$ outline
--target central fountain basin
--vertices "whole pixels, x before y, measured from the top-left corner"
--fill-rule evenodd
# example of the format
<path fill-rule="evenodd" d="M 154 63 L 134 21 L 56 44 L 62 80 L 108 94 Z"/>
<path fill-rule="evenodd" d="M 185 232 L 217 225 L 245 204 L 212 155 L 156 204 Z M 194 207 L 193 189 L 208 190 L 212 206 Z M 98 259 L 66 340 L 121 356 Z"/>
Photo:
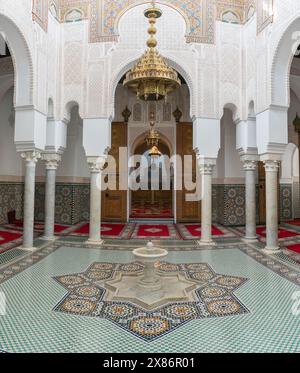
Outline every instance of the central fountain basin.
<path fill-rule="evenodd" d="M 158 261 L 164 260 L 168 255 L 168 251 L 154 246 L 152 242 L 149 242 L 146 247 L 144 247 L 133 250 L 133 254 L 137 260 L 143 263 L 145 267 L 144 269 L 143 276 L 138 280 L 137 284 L 141 287 L 146 289 L 149 291 L 153 291 L 161 289 L 162 285 L 161 278 L 156 272 L 155 265 Z"/>

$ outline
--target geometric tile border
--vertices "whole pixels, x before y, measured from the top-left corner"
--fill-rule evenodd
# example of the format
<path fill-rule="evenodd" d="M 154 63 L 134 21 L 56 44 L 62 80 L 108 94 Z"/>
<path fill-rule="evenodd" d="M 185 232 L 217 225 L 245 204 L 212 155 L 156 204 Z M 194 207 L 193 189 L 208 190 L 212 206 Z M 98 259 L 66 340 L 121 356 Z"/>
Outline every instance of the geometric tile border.
<path fill-rule="evenodd" d="M 46 247 L 39 250 L 33 253 L 29 254 L 24 257 L 23 257 L 9 265 L 6 266 L 2 269 L 0 269 L 0 284 L 3 283 L 18 274 L 22 272 L 33 265 L 39 262 L 46 257 L 58 249 L 58 247 L 51 246 L 53 247 Z"/>
<path fill-rule="evenodd" d="M 137 337 L 149 342 L 153 341 L 169 333 L 193 320 L 216 317 L 235 316 L 250 312 L 234 295 L 234 291 L 244 284 L 248 279 L 235 276 L 222 275 L 215 272 L 207 263 L 175 264 L 164 262 L 160 264 L 158 269 L 163 273 L 182 274 L 188 280 L 196 285 L 194 292 L 195 301 L 166 302 L 166 304 L 149 311 L 129 301 L 106 301 L 104 297 L 107 292 L 105 281 L 114 279 L 118 273 L 129 276 L 135 274 L 142 273 L 143 265 L 137 262 L 123 264 L 119 263 L 95 262 L 84 272 L 64 275 L 53 278 L 69 292 L 55 307 L 53 311 L 82 316 L 97 317 L 108 320 Z"/>
<path fill-rule="evenodd" d="M 171 251 L 190 251 L 213 250 L 231 249 L 240 250 L 255 260 L 286 279 L 295 284 L 300 286 L 300 265 L 293 265 L 286 263 L 284 263 L 279 259 L 273 256 L 263 253 L 259 247 L 255 247 L 255 244 L 250 246 L 245 244 L 218 244 L 213 247 L 201 247 L 196 245 L 185 248 L 186 247 L 180 247 L 180 241 L 178 241 L 177 247 L 167 248 Z M 70 248 L 75 247 L 87 249 L 96 249 L 92 246 L 88 246 L 81 242 L 76 243 L 74 242 L 63 242 L 57 241 L 48 246 L 44 247 L 33 253 L 29 253 L 29 254 L 16 260 L 11 264 L 6 264 L 1 270 L 0 266 L 0 284 L 5 282 L 19 273 L 37 263 L 55 251 L 62 247 Z M 102 247 L 101 250 L 110 250 L 117 251 L 115 247 L 107 245 Z M 128 247 L 120 250 L 129 250 Z"/>
<path fill-rule="evenodd" d="M 166 240 L 162 241 L 156 240 L 151 241 L 156 245 L 166 248 L 170 251 L 178 252 L 179 251 L 197 251 L 229 249 L 238 249 L 244 247 L 245 244 L 241 243 L 238 239 L 237 241 L 228 243 L 218 242 L 216 246 L 200 246 L 194 241 L 168 241 Z M 135 248 L 145 246 L 145 241 L 133 240 L 121 242 L 117 244 L 112 240 L 104 240 L 104 243 L 100 250 L 107 251 L 131 251 Z M 65 241 L 58 241 L 53 244 L 57 247 L 74 247 L 88 249 L 95 249 L 95 247 L 87 244 L 84 242 L 76 242 L 67 240 Z"/>
<path fill-rule="evenodd" d="M 273 256 L 265 254 L 262 252 L 252 247 L 246 246 L 240 249 L 240 250 L 258 262 L 282 277 L 299 286 L 300 286 L 300 265 L 298 270 L 289 265 L 284 263 L 273 255 Z"/>

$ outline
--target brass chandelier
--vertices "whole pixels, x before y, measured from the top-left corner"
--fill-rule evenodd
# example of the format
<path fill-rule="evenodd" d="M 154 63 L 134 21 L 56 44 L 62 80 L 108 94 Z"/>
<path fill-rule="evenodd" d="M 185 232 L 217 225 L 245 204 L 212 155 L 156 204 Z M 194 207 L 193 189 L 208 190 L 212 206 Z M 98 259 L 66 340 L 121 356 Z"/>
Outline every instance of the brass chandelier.
<path fill-rule="evenodd" d="M 160 136 L 158 132 L 154 127 L 155 125 L 154 115 L 155 114 L 151 113 L 150 125 L 150 129 L 145 139 L 145 141 L 148 147 L 154 147 L 152 146 L 158 147 Z"/>
<path fill-rule="evenodd" d="M 155 2 L 153 1 L 151 7 L 144 12 L 145 17 L 149 19 L 150 26 L 148 29 L 148 33 L 150 36 L 147 42 L 147 49 L 144 54 L 133 68 L 127 73 L 123 84 L 126 87 L 137 95 L 137 97 L 145 101 L 158 101 L 166 98 L 168 94 L 181 86 L 180 80 L 176 71 L 167 64 L 156 48 L 157 44 L 155 37 L 157 30 L 155 26 L 156 20 L 162 15 L 162 11 L 155 7 Z"/>

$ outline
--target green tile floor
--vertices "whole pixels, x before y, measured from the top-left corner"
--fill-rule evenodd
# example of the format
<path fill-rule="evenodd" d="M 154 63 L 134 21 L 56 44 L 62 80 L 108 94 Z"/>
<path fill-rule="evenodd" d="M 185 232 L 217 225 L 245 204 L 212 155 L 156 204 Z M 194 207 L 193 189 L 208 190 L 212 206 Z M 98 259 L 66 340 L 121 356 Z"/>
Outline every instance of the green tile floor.
<path fill-rule="evenodd" d="M 291 311 L 293 305 L 292 294 L 296 291 L 300 291 L 300 287 L 267 268 L 237 248 L 193 251 L 170 251 L 168 262 L 181 263 L 206 262 L 218 273 L 245 277 L 250 280 L 234 292 L 240 301 L 251 311 L 247 314 L 220 318 L 205 319 L 192 321 L 170 333 L 152 342 L 143 341 L 107 320 L 96 318 L 63 314 L 51 311 L 67 292 L 51 277 L 85 271 L 94 261 L 111 262 L 130 262 L 134 260 L 130 251 L 104 250 L 63 246 L 38 262 L 0 285 L 0 290 L 6 294 L 7 302 L 7 314 L 0 317 L 0 350 L 11 352 L 104 352 L 108 353 L 135 352 L 285 352 L 300 352 L 300 316 L 294 316 Z"/>

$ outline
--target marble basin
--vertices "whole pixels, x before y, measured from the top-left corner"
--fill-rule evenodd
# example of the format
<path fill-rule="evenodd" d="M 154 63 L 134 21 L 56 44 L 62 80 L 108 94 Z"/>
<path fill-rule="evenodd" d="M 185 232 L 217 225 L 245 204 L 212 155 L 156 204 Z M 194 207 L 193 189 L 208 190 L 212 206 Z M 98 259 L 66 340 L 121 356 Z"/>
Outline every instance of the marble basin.
<path fill-rule="evenodd" d="M 140 287 L 148 289 L 153 291 L 161 289 L 162 285 L 160 276 L 157 275 L 155 268 L 155 264 L 160 261 L 166 258 L 168 254 L 168 251 L 154 246 L 152 242 L 149 242 L 146 247 L 144 247 L 133 250 L 133 254 L 137 260 L 143 263 L 145 267 L 142 278 L 139 279 L 138 284 Z"/>

